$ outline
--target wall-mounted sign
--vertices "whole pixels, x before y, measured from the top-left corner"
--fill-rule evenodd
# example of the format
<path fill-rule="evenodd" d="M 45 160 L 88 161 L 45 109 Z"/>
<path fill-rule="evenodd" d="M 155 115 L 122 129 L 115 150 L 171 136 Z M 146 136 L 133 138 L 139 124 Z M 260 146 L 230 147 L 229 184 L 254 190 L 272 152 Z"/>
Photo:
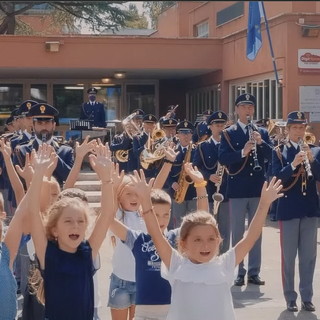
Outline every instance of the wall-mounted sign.
<path fill-rule="evenodd" d="M 298 67 L 300 72 L 309 73 L 320 73 L 320 49 L 298 49 Z"/>
<path fill-rule="evenodd" d="M 299 99 L 300 111 L 307 112 L 320 112 L 320 86 L 300 86 L 299 89 Z"/>

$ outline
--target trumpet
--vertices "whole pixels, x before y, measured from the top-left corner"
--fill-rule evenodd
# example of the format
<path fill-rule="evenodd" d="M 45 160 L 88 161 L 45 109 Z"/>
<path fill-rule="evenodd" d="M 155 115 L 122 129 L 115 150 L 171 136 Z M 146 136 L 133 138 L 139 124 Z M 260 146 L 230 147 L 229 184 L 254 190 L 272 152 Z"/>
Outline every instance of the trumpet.
<path fill-rule="evenodd" d="M 253 155 L 254 165 L 253 170 L 257 172 L 261 171 L 262 169 L 262 168 L 259 164 L 258 158 L 257 155 L 257 145 L 256 141 L 253 136 L 253 132 L 257 129 L 256 128 L 252 122 L 251 118 L 248 114 L 247 119 L 248 123 L 249 141 L 250 139 L 253 143 L 254 141 L 254 146 L 252 150 Z"/>
<path fill-rule="evenodd" d="M 311 167 L 307 154 L 306 154 L 304 158 L 303 163 L 308 178 L 312 178 L 313 176 L 311 169 Z M 298 143 L 299 146 L 301 151 L 303 151 L 305 148 L 305 141 L 301 138 L 299 138 Z"/>
<path fill-rule="evenodd" d="M 219 192 L 220 190 L 221 185 L 225 167 L 218 162 L 217 167 L 216 174 L 220 177 L 220 181 L 217 183 L 215 183 L 216 188 L 216 192 L 212 195 L 212 199 L 214 200 L 213 212 L 214 216 L 216 216 L 218 212 L 218 209 L 220 204 L 224 199 L 224 195 Z"/>

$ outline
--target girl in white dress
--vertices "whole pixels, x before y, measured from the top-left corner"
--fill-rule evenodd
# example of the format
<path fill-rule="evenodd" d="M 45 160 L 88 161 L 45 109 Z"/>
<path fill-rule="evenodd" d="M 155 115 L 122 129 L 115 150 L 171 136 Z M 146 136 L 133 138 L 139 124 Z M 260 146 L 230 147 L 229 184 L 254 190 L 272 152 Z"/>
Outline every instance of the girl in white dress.
<path fill-rule="evenodd" d="M 282 196 L 280 181 L 273 178 L 270 182 L 268 187 L 266 182 L 263 187 L 259 205 L 246 235 L 236 246 L 218 257 L 218 252 L 221 239 L 216 222 L 212 215 L 204 211 L 198 211 L 185 216 L 181 226 L 179 244 L 179 251 L 172 248 L 161 232 L 150 199 L 150 191 L 152 187 L 152 182 L 146 183 L 143 173 L 140 172 L 141 178 L 135 171 L 135 186 L 143 207 L 143 216 L 147 226 L 148 232 L 152 237 L 162 261 L 162 276 L 170 282 L 172 290 L 171 304 L 167 320 L 231 320 L 235 317 L 230 289 L 233 281 L 235 268 L 244 258 L 259 237 L 270 205 L 273 201 Z M 198 182 L 198 187 L 202 184 Z"/>

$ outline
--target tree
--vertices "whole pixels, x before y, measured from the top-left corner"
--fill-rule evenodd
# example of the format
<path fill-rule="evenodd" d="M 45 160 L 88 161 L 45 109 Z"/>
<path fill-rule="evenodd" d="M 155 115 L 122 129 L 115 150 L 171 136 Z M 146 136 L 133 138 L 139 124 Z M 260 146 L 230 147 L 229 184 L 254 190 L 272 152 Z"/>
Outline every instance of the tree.
<path fill-rule="evenodd" d="M 83 22 L 88 25 L 90 29 L 94 32 L 100 31 L 106 29 L 117 29 L 125 25 L 125 21 L 130 20 L 130 15 L 124 7 L 122 10 L 122 5 L 128 1 L 15 1 L 0 1 L 0 34 L 16 34 L 17 29 L 28 30 L 28 26 L 21 19 L 17 18 L 31 9 L 39 8 L 39 6 L 47 5 L 57 17 L 64 17 L 63 21 L 71 25 L 77 22 Z"/>
<path fill-rule="evenodd" d="M 150 17 L 151 21 L 151 27 L 153 28 L 157 28 L 158 17 L 163 11 L 172 6 L 176 4 L 177 1 L 144 1 L 143 4 L 143 9 L 144 7 L 147 11 Z"/>
<path fill-rule="evenodd" d="M 148 28 L 148 23 L 147 19 L 144 14 L 140 15 L 138 11 L 137 6 L 134 4 L 129 4 L 129 15 L 130 15 L 129 19 L 125 22 L 125 26 L 129 28 L 141 29 L 145 29 Z"/>

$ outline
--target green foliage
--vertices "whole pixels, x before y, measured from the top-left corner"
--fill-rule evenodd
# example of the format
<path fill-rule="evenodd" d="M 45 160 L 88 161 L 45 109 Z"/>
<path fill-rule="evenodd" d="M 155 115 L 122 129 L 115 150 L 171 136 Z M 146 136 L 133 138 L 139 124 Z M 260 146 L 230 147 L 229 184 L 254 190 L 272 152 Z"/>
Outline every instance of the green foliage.
<path fill-rule="evenodd" d="M 129 19 L 125 22 L 125 26 L 129 28 L 141 29 L 145 29 L 148 28 L 148 23 L 147 19 L 144 14 L 140 15 L 137 8 L 135 4 L 129 4 L 129 15 L 130 15 Z"/>
<path fill-rule="evenodd" d="M 0 1 L 0 34 L 14 34 L 18 31 L 22 33 L 24 29 L 30 35 L 31 30 L 23 23 L 17 19 L 17 16 L 30 12 L 31 9 L 35 11 L 41 6 L 46 5 L 46 8 L 51 8 L 50 14 L 54 22 L 64 23 L 63 27 L 67 26 L 71 30 L 74 28 L 76 23 L 84 22 L 88 26 L 91 31 L 96 32 L 111 28 L 116 29 L 125 25 L 125 22 L 131 18 L 130 14 L 123 5 L 126 1 L 21 1 L 17 2 L 7 1 Z M 39 14 L 44 14 L 40 9 Z"/>
<path fill-rule="evenodd" d="M 152 28 L 156 28 L 157 26 L 158 16 L 164 11 L 170 7 L 176 4 L 177 1 L 144 1 L 143 4 L 143 8 L 146 9 L 146 10 L 150 17 L 151 21 L 151 26 Z"/>

